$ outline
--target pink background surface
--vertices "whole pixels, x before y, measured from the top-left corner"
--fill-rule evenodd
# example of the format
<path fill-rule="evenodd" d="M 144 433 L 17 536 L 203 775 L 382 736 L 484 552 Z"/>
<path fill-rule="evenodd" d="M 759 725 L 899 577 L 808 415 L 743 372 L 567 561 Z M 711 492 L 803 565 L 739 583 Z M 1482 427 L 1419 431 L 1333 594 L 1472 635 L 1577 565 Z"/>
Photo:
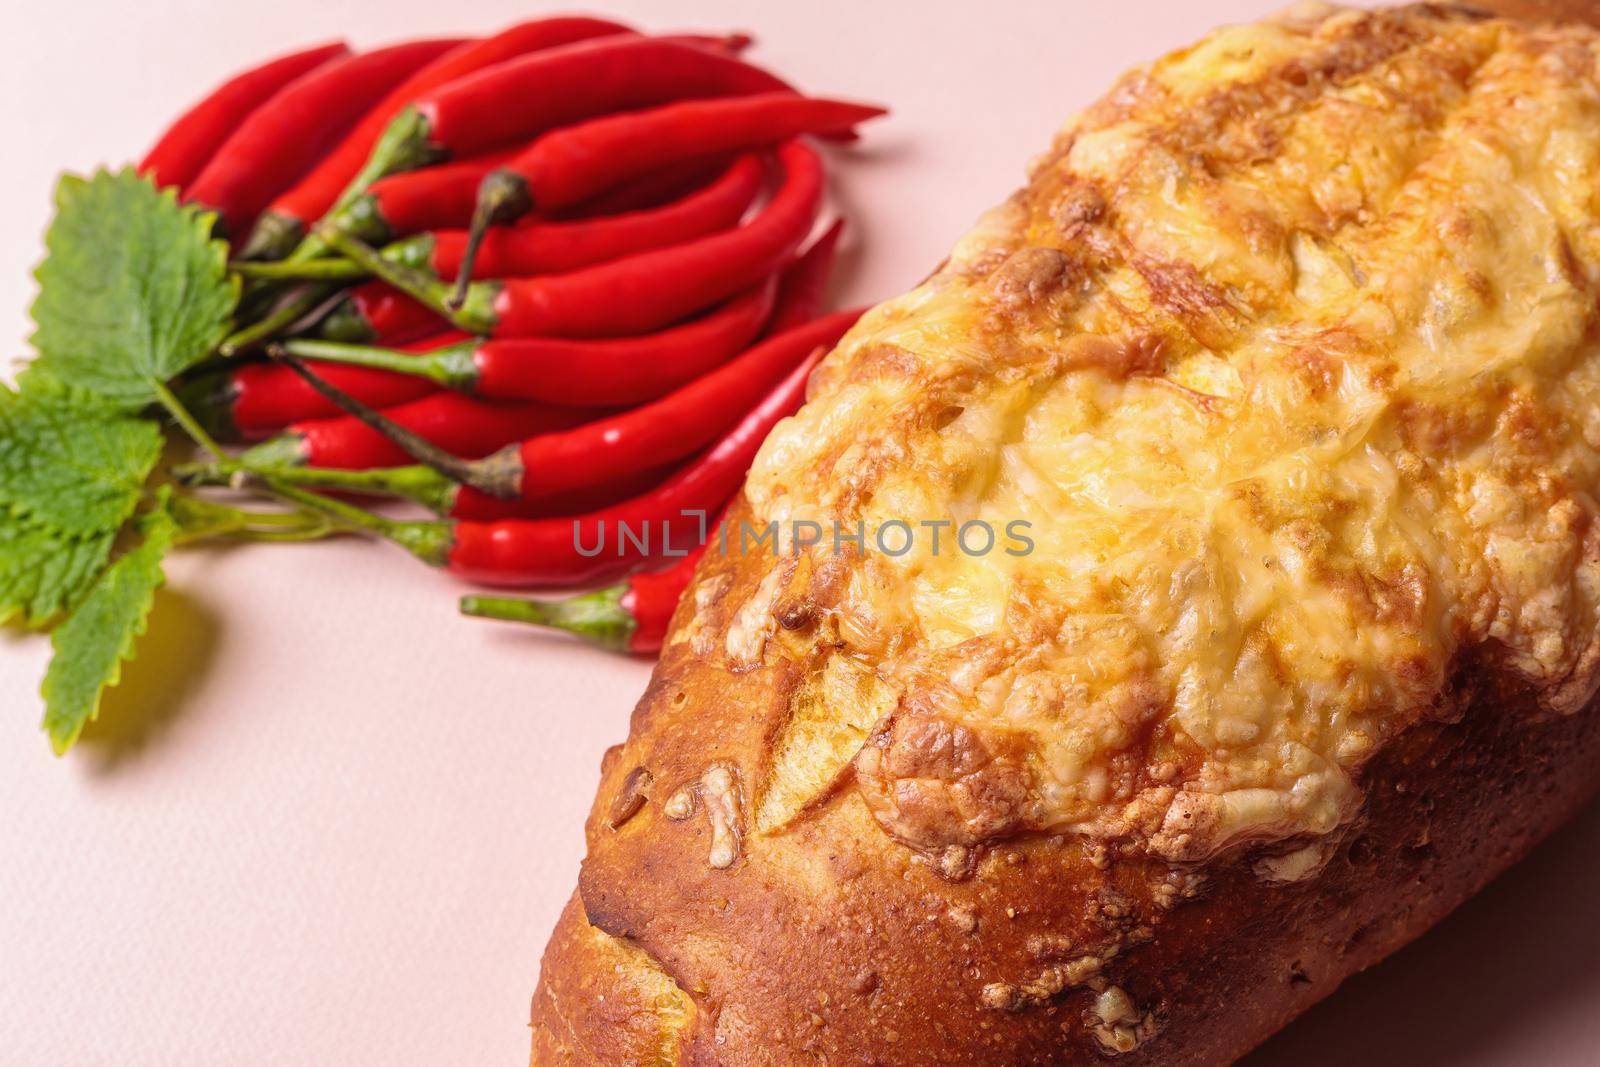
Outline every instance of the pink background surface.
<path fill-rule="evenodd" d="M 171 563 L 149 641 L 77 751 L 58 762 L 36 728 L 45 643 L 0 637 L 0 1064 L 513 1064 L 526 1061 L 525 1014 L 545 936 L 574 883 L 600 752 L 621 737 L 648 665 L 455 616 L 456 586 L 382 546 L 347 543 L 184 552 Z M 617 2 L 606 9 L 660 29 L 748 27 L 761 37 L 756 57 L 806 87 L 890 103 L 894 111 L 836 171 L 836 200 L 854 224 L 839 295 L 849 301 L 890 296 L 918 280 L 981 209 L 1008 193 L 1061 120 L 1128 65 L 1271 6 L 1252 0 L 1090 3 Z M 407 35 L 489 31 L 536 8 L 508 1 L 133 3 L 0 4 L 6 157 L 0 180 L 0 337 L 20 351 L 53 174 L 137 156 L 169 117 L 228 72 L 271 53 L 341 34 L 364 46 Z M 1600 935 L 1590 910 L 1600 884 L 1600 812 L 1592 811 L 1416 946 L 1350 985 L 1255 1057 L 1256 1065 L 1346 1062 L 1595 1063 L 1600 1051 Z"/>

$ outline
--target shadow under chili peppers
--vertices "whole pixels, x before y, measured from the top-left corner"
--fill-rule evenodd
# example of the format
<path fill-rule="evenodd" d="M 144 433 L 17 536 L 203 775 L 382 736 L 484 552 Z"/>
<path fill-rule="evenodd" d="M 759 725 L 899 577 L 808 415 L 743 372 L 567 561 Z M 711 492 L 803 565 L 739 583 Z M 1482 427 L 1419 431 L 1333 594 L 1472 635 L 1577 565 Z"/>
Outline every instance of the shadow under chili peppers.
<path fill-rule="evenodd" d="M 820 309 L 834 309 L 882 298 L 883 293 L 868 293 L 866 301 L 858 299 L 862 294 L 851 296 L 853 283 L 862 278 L 862 264 L 872 248 L 876 247 L 874 213 L 856 200 L 860 174 L 887 166 L 903 164 L 907 156 L 915 156 L 918 148 L 903 138 L 874 136 L 846 146 L 821 145 L 829 177 L 820 223 L 808 240 L 807 245 L 836 218 L 844 219 L 845 228 L 836 252 Z M 910 278 L 907 283 L 914 284 L 918 279 Z"/>
<path fill-rule="evenodd" d="M 156 591 L 147 632 L 139 640 L 135 657 L 123 663 L 120 683 L 105 690 L 97 719 L 85 727 L 76 751 L 87 757 L 94 774 L 112 774 L 168 733 L 182 714 L 214 661 L 220 642 L 219 621 L 209 607 L 184 591 L 169 586 Z"/>

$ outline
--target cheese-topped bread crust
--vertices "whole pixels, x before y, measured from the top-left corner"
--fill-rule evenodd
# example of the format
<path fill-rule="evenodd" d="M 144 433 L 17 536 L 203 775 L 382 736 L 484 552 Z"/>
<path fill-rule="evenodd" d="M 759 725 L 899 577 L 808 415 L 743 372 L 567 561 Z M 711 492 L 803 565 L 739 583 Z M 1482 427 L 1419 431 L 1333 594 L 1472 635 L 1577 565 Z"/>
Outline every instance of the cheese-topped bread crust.
<path fill-rule="evenodd" d="M 536 1008 L 536 1061 L 564 1062 L 600 1031 L 581 1022 L 560 977 L 597 966 L 660 1062 L 1062 1062 L 1076 1054 L 1138 1053 L 1156 1062 L 1209 1062 L 1251 1046 L 1316 993 L 1416 933 L 1547 829 L 1597 779 L 1587 707 L 1600 681 L 1600 38 L 1588 28 L 1531 26 L 1432 5 L 1376 12 L 1317 7 L 1221 32 L 1124 77 L 1102 101 L 1070 122 L 1010 201 L 985 215 L 948 261 L 915 291 L 879 306 L 852 331 L 812 380 L 811 397 L 768 439 L 721 553 L 714 551 L 687 597 L 631 738 L 609 764 L 591 827 L 580 909 L 568 912 Z M 1360 885 L 1351 851 L 1407 848 L 1447 808 L 1452 855 L 1435 857 L 1442 889 L 1420 894 L 1380 882 L 1348 930 L 1304 893 Z M 1229 1030 L 1203 1018 L 1202 996 L 1153 964 L 1189 968 L 1241 935 L 1239 909 L 1268 915 L 1281 942 L 1224 972 L 1234 984 L 1276 982 Z M 1503 812 L 1502 848 L 1469 837 L 1493 797 L 1482 791 L 1538 765 L 1550 784 L 1544 805 Z M 1423 789 L 1448 755 L 1515 764 L 1463 776 L 1420 817 L 1386 791 L 1398 782 Z M 1320 921 L 1345 934 L 1382 927 L 1365 945 L 1298 945 Z M 775 938 L 817 996 L 799 993 Z M 776 529 L 776 552 L 747 533 Z M 917 1052 L 897 1047 L 901 1028 L 916 1034 Z"/>
<path fill-rule="evenodd" d="M 1016 197 L 988 216 L 928 283 L 872 312 L 829 360 L 810 406 L 771 437 L 746 487 L 755 518 L 878 527 L 895 520 L 952 523 L 935 555 L 930 526 L 907 554 L 858 553 L 811 598 L 825 618 L 806 638 L 871 670 L 895 704 L 855 763 L 865 795 L 887 831 L 916 847 L 972 846 L 1026 829 L 1139 838 L 1168 859 L 1198 860 L 1237 841 L 1332 831 L 1360 805 L 1351 775 L 1389 737 L 1449 702 L 1447 673 L 1460 648 L 1488 643 L 1557 710 L 1581 707 L 1598 681 L 1600 572 L 1592 490 L 1600 478 L 1600 349 L 1591 338 L 1600 261 L 1600 100 L 1589 31 L 1528 32 L 1502 22 L 1349 12 L 1227 29 L 1126 78 L 1105 101 L 1071 123 Z M 963 552 L 951 531 L 974 520 L 998 530 L 1028 519 L 1032 551 Z M 737 632 L 721 650 L 733 661 L 768 652 Z"/>

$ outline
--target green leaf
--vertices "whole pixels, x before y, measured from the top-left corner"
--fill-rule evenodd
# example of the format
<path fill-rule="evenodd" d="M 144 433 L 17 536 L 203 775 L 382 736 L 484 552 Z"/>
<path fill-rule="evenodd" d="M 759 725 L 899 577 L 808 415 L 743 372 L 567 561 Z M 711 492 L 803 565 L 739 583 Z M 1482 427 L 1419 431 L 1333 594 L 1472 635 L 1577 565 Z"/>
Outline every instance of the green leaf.
<path fill-rule="evenodd" d="M 126 408 L 141 407 L 156 399 L 155 387 L 203 359 L 225 337 L 238 297 L 238 280 L 227 272 L 227 243 L 211 238 L 214 215 L 177 203 L 175 190 L 160 191 L 129 167 L 115 174 L 102 170 L 87 179 L 64 174 L 56 189 L 56 215 L 46 235 L 47 256 L 35 274 L 41 289 L 31 311 L 36 327 L 32 340 L 39 355 L 28 374 L 46 374 Z"/>
<path fill-rule="evenodd" d="M 64 754 L 78 738 L 84 726 L 97 715 L 102 692 L 120 680 L 122 662 L 132 656 L 134 642 L 145 630 L 154 595 L 164 580 L 160 562 L 176 536 L 177 524 L 164 506 L 143 516 L 136 525 L 144 539 L 105 571 L 68 617 L 52 633 L 53 656 L 41 688 L 46 707 L 43 725 L 57 754 Z"/>
<path fill-rule="evenodd" d="M 81 596 L 102 569 L 111 552 L 116 531 L 77 538 L 52 529 L 12 518 L 0 520 L 0 624 L 17 619 L 26 627 L 38 628 L 56 617 Z"/>
<path fill-rule="evenodd" d="M 23 393 L 14 393 L 0 384 L 0 516 L 4 511 L 73 536 L 85 537 L 117 529 L 129 518 L 139 501 L 142 487 L 160 455 L 163 434 L 154 422 L 125 415 L 95 404 L 87 404 L 62 387 L 34 379 Z M 0 554 L 0 572 L 5 569 L 5 558 Z"/>

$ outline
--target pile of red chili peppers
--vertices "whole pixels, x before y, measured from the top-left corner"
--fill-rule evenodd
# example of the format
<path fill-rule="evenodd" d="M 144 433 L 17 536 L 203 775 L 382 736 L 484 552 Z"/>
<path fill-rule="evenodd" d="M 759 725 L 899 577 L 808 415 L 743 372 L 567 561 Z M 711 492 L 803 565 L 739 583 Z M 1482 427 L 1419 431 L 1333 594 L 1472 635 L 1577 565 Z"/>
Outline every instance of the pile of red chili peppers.
<path fill-rule="evenodd" d="M 249 443 L 243 467 L 273 473 L 273 486 L 397 542 L 425 560 L 483 585 L 545 587 L 621 583 L 562 601 L 467 597 L 468 613 L 556 625 L 618 649 L 655 652 L 711 525 L 684 514 L 716 515 L 735 493 L 767 432 L 801 403 L 809 370 L 861 314 L 821 309 L 842 222 L 815 236 L 825 192 L 824 158 L 814 141 L 850 142 L 880 108 L 804 95 L 743 57 L 747 35 L 647 35 L 613 21 L 582 16 L 528 20 L 487 38 L 418 41 L 361 53 L 333 43 L 274 60 L 231 79 L 179 119 L 140 165 L 158 183 L 215 212 L 246 286 L 239 329 L 221 348 L 226 364 L 186 384 L 186 395 L 216 434 Z M 405 520 L 356 507 L 352 495 L 401 498 L 434 510 L 441 520 Z M 189 481 L 240 483 L 239 466 L 189 467 Z M 617 536 L 621 527 L 680 531 L 670 544 Z"/>

